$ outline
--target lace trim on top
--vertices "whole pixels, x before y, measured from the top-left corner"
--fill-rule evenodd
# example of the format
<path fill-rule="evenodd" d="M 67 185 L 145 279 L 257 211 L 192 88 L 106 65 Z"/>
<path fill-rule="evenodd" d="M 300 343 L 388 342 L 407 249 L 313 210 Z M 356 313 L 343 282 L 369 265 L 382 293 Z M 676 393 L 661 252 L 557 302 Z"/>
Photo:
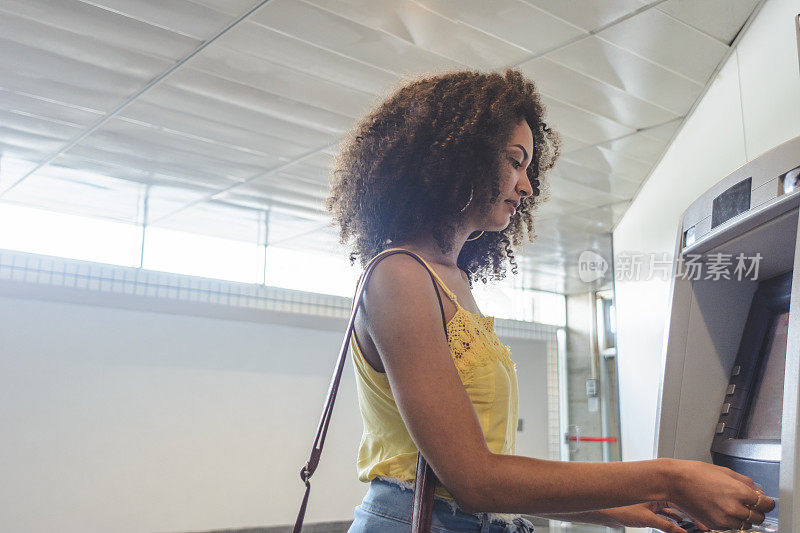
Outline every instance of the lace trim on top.
<path fill-rule="evenodd" d="M 444 283 L 430 265 L 423 259 L 424 264 L 432 274 L 447 296 L 456 307 L 456 312 L 447 324 L 448 338 L 449 345 L 453 360 L 462 381 L 466 385 L 472 381 L 475 368 L 484 366 L 490 363 L 498 361 L 511 371 L 516 372 L 516 364 L 510 359 L 511 351 L 510 346 L 502 344 L 494 329 L 494 316 L 482 316 L 467 310 L 460 305 L 456 296 Z"/>
<path fill-rule="evenodd" d="M 456 312 L 447 325 L 449 345 L 453 360 L 462 381 L 466 385 L 472 381 L 475 368 L 484 366 L 492 362 L 498 361 L 512 371 L 516 373 L 516 364 L 510 359 L 511 351 L 510 346 L 502 344 L 494 330 L 494 316 L 480 316 L 465 309 L 458 303 L 455 294 L 449 294 L 457 308 Z M 448 288 L 443 287 L 447 293 Z"/>

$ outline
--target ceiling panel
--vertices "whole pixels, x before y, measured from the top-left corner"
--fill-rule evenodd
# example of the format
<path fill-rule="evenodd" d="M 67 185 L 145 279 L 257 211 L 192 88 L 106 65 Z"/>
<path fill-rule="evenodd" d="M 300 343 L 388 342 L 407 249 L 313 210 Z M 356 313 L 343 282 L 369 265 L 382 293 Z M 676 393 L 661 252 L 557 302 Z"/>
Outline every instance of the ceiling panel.
<path fill-rule="evenodd" d="M 545 57 L 522 63 L 520 70 L 534 80 L 539 91 L 550 98 L 578 107 L 635 129 L 650 127 L 675 119 L 677 115 L 673 112 L 648 102 L 641 100 L 619 88 L 583 74 L 552 61 Z"/>
<path fill-rule="evenodd" d="M 758 0 L 669 0 L 658 5 L 657 9 L 717 39 L 726 45 L 730 45 L 742 26 L 742 22 L 754 11 L 758 4 Z"/>
<path fill-rule="evenodd" d="M 283 172 L 251 181 L 219 195 L 217 199 L 233 204 L 262 209 L 268 208 L 275 201 L 309 210 L 315 210 L 321 214 L 324 210 L 324 201 L 329 191 L 327 183 L 309 183 L 308 180 Z"/>
<path fill-rule="evenodd" d="M 98 72 L 107 74 L 116 73 L 136 80 L 149 79 L 158 75 L 173 62 L 169 59 L 130 49 L 110 43 L 99 41 L 94 37 L 52 27 L 12 14 L 4 14 L 0 18 L 0 30 L 5 46 L 12 46 L 26 55 L 25 59 L 46 61 L 50 64 L 78 57 L 80 61 L 74 61 L 73 66 L 80 66 L 85 73 Z"/>
<path fill-rule="evenodd" d="M 82 131 L 102 116 L 100 112 L 93 110 L 69 105 L 59 102 L 29 94 L 17 92 L 0 87 L 0 109 L 15 114 L 36 117 L 60 123 L 68 124 L 80 127 Z"/>
<path fill-rule="evenodd" d="M 169 64 L 163 60 L 149 59 L 124 72 L 78 59 L 69 58 L 53 52 L 22 44 L 0 37 L 0 78 L 5 89 L 29 94 L 96 110 L 109 111 L 142 86 Z"/>
<path fill-rule="evenodd" d="M 541 100 L 547 110 L 548 123 L 556 130 L 587 144 L 594 144 L 632 133 L 634 129 L 585 110 L 553 99 L 547 96 L 542 95 Z"/>
<path fill-rule="evenodd" d="M 562 131 L 557 131 L 559 136 L 561 144 L 561 154 L 565 154 L 570 152 L 576 150 L 589 146 L 586 142 L 579 141 L 573 138 L 566 134 Z M 545 116 L 545 122 L 550 126 L 550 116 L 548 112 Z"/>
<path fill-rule="evenodd" d="M 188 61 L 187 67 L 217 76 L 285 98 L 322 108 L 331 112 L 335 111 L 353 118 L 359 115 L 375 97 L 371 93 L 347 87 L 273 63 L 252 55 L 218 47 L 210 47 Z"/>
<path fill-rule="evenodd" d="M 597 189 L 569 179 L 561 179 L 554 182 L 551 188 L 552 192 L 552 198 L 570 201 L 570 202 L 587 206 L 592 206 L 614 202 L 621 200 L 622 198 L 611 193 Z"/>
<path fill-rule="evenodd" d="M 118 161 L 98 160 L 87 156 L 91 151 L 80 149 L 75 149 L 62 154 L 57 158 L 55 168 L 69 169 L 75 172 L 86 171 L 93 174 L 140 183 L 152 187 L 167 187 L 186 192 L 186 197 L 193 199 L 199 195 L 205 196 L 215 191 L 218 184 L 216 177 L 207 179 L 214 179 L 214 187 L 204 184 L 197 175 L 179 176 L 156 172 L 147 168 L 138 168 L 126 160 Z"/>
<path fill-rule="evenodd" d="M 530 3 L 586 31 L 595 30 L 631 13 L 644 6 L 645 2 L 638 0 L 604 0 L 600 3 L 596 0 L 526 0 Z"/>
<path fill-rule="evenodd" d="M 643 130 L 642 134 L 664 141 L 670 141 L 680 126 L 682 122 L 678 120 L 676 120 L 654 127 Z"/>
<path fill-rule="evenodd" d="M 521 62 L 532 54 L 540 52 L 583 33 L 578 29 L 524 2 L 517 0 L 498 0 L 494 2 L 475 0 L 452 2 L 437 0 L 396 0 L 381 2 L 372 2 L 368 0 L 307 0 L 312 4 L 372 28 L 378 28 L 394 36 L 456 62 L 480 68 L 493 68 L 499 65 Z"/>
<path fill-rule="evenodd" d="M 181 183 L 190 188 L 209 188 L 217 190 L 245 181 L 246 179 L 264 172 L 264 169 L 253 164 L 249 165 L 241 161 L 231 165 L 229 161 L 220 159 L 214 154 L 202 154 L 196 149 L 200 146 L 181 146 L 181 139 L 173 144 L 177 146 L 167 147 L 161 143 L 167 136 L 154 133 L 148 142 L 142 142 L 141 137 L 148 133 L 147 129 L 138 130 L 116 127 L 120 123 L 114 123 L 109 128 L 100 130 L 67 152 L 63 157 L 80 162 L 89 168 L 93 166 L 111 169 L 125 167 L 132 169 L 138 174 L 150 174 L 167 178 L 176 183 Z"/>
<path fill-rule="evenodd" d="M 398 79 L 397 74 L 379 67 L 373 66 L 311 44 L 303 40 L 246 20 L 220 38 L 215 44 L 215 48 L 222 47 L 258 57 L 275 64 L 362 92 L 379 94 Z"/>
<path fill-rule="evenodd" d="M 578 183 L 597 190 L 609 193 L 618 198 L 624 198 L 629 199 L 635 194 L 639 187 L 639 183 L 619 178 L 612 173 L 607 173 L 588 168 L 575 163 L 565 158 L 561 158 L 553 169 L 554 176 L 560 185 L 562 179 Z"/>
<path fill-rule="evenodd" d="M 39 159 L 42 154 L 38 152 L 5 144 L 0 141 L 0 196 L 15 183 L 35 168 L 36 164 L 32 162 Z M 50 209 L 54 208 L 51 204 Z"/>
<path fill-rule="evenodd" d="M 135 124 L 140 127 L 166 132 L 173 136 L 199 141 L 204 144 L 213 145 L 213 150 L 217 152 L 217 145 L 235 151 L 230 155 L 238 160 L 240 151 L 257 156 L 268 156 L 271 163 L 291 160 L 322 144 L 331 142 L 333 137 L 317 132 L 304 136 L 296 135 L 294 139 L 287 139 L 281 135 L 280 122 L 274 125 L 272 130 L 266 127 L 254 130 L 212 120 L 199 115 L 177 112 L 170 108 L 150 104 L 144 101 L 137 101 L 118 115 L 123 121 Z"/>
<path fill-rule="evenodd" d="M 259 243 L 259 237 L 263 235 L 264 215 L 260 211 L 234 206 L 212 201 L 194 205 L 162 220 L 157 220 L 153 226 L 155 227 L 191 233 L 197 233 L 214 237 L 237 240 L 255 244 Z"/>
<path fill-rule="evenodd" d="M 626 156 L 607 148 L 600 146 L 593 146 L 572 152 L 564 156 L 565 160 L 605 173 L 612 173 L 620 178 L 640 183 L 647 175 L 652 165 L 650 163 Z"/>
<path fill-rule="evenodd" d="M 230 180 L 243 180 L 287 161 L 287 157 L 274 156 L 270 154 L 219 142 L 214 140 L 131 120 L 118 118 L 108 122 L 81 142 L 79 146 L 112 153 L 126 153 L 167 165 L 180 165 L 187 169 L 204 171 L 220 177 L 221 183 Z"/>
<path fill-rule="evenodd" d="M 655 163 L 657 159 L 664 150 L 668 141 L 648 135 L 648 130 L 644 130 L 633 134 L 608 141 L 598 144 L 598 146 L 604 147 L 625 156 L 644 161 Z"/>
<path fill-rule="evenodd" d="M 278 95 L 238 82 L 233 81 L 216 75 L 187 68 L 183 69 L 171 76 L 165 85 L 210 99 L 213 106 L 216 102 L 251 110 L 255 113 L 261 113 L 296 125 L 340 135 L 352 126 L 353 118 L 338 112 L 328 110 L 316 105 L 304 103 L 292 98 Z"/>
<path fill-rule="evenodd" d="M 243 12 L 251 1 L 242 2 L 239 9 L 227 14 L 221 10 L 202 5 L 198 2 L 185 0 L 172 0 L 168 2 L 162 2 L 155 0 L 84 0 L 84 2 L 144 23 L 202 41 L 215 34 L 225 26 L 233 21 L 235 15 Z M 224 2 L 232 6 L 237 2 L 231 0 Z"/>
<path fill-rule="evenodd" d="M 338 238 L 333 229 L 323 221 L 302 217 L 277 209 L 271 209 L 268 215 L 270 224 L 269 239 L 270 244 L 282 247 L 300 249 L 314 249 L 318 246 L 324 246 L 327 250 L 330 245 L 335 245 Z M 338 253 L 342 252 L 343 248 L 339 247 Z"/>
<path fill-rule="evenodd" d="M 650 9 L 597 33 L 598 37 L 620 47 L 635 53 L 640 56 L 703 85 L 727 51 L 728 46 L 696 29 L 691 27 L 656 9 Z"/>
<path fill-rule="evenodd" d="M 415 2 L 408 1 L 397 3 L 396 14 L 402 21 L 411 43 L 453 61 L 466 65 L 472 65 L 478 68 L 491 68 L 496 65 L 515 63 L 523 60 L 530 54 L 529 50 L 493 36 L 471 26 L 443 16 Z"/>
<path fill-rule="evenodd" d="M 418 3 L 456 22 L 465 24 L 513 44 L 527 51 L 526 57 L 532 54 L 538 54 L 586 34 L 583 30 L 522 0 L 496 0 L 489 2 L 482 0 L 463 0 L 456 2 L 445 0 L 417 0 Z M 413 2 L 403 2 L 409 5 Z"/>
<path fill-rule="evenodd" d="M 208 7 L 214 10 L 231 16 L 232 17 L 239 16 L 260 3 L 260 0 L 191 0 L 192 3 Z"/>
<path fill-rule="evenodd" d="M 332 156 L 324 152 L 320 152 L 312 156 L 305 158 L 284 168 L 286 172 L 303 179 L 310 183 L 318 183 L 328 187 L 330 179 L 330 174 L 333 162 Z"/>
<path fill-rule="evenodd" d="M 304 40 L 320 47 L 364 62 L 371 65 L 380 66 L 397 74 L 415 74 L 420 72 L 440 70 L 446 68 L 463 68 L 465 65 L 434 53 L 392 34 L 365 26 L 344 17 L 299 0 L 272 0 L 251 16 L 252 21 Z"/>
<path fill-rule="evenodd" d="M 540 222 L 537 231 L 544 241 L 542 242 L 552 247 L 557 247 L 562 250 L 585 246 L 585 242 L 592 242 L 600 236 L 606 235 L 608 232 L 604 230 L 599 222 L 576 215 L 562 216 Z"/>
<path fill-rule="evenodd" d="M 74 136 L 78 135 L 82 130 L 79 126 L 63 122 L 15 111 L 0 110 L 0 142 L 11 144 L 46 153 L 57 149 Z"/>
<path fill-rule="evenodd" d="M 621 218 L 630 205 L 630 201 L 620 201 L 612 204 L 604 205 L 581 211 L 576 214 L 584 218 L 600 223 L 604 224 L 606 231 L 610 231 L 613 227 Z"/>
<path fill-rule="evenodd" d="M 602 221 L 581 216 L 582 211 L 576 211 L 575 213 L 551 218 L 543 222 L 543 224 L 560 228 L 569 231 L 594 234 L 595 233 L 607 233 L 607 225 Z"/>
<path fill-rule="evenodd" d="M 138 53 L 143 53 L 153 57 L 174 61 L 188 54 L 200 44 L 200 40 L 134 19 L 119 13 L 76 0 L 4 0 L 0 5 L 0 11 L 5 13 L 4 19 L 14 15 L 26 18 L 36 24 L 48 27 L 40 30 L 37 37 L 45 42 L 51 37 L 61 39 L 66 34 L 72 34 L 74 40 L 80 37 L 95 42 L 95 49 L 90 55 L 101 54 L 106 47 Z M 70 48 L 77 45 L 68 40 L 63 43 L 69 48 L 63 50 L 65 57 L 69 57 Z"/>
<path fill-rule="evenodd" d="M 198 170 L 190 164 L 184 163 L 167 158 L 157 159 L 148 154 L 141 154 L 136 151 L 125 150 L 122 146 L 112 146 L 113 150 L 92 147 L 84 144 L 79 144 L 59 157 L 69 162 L 76 167 L 82 167 L 88 170 L 101 169 L 108 175 L 121 177 L 127 179 L 135 179 L 148 182 L 147 176 L 180 184 L 188 188 L 209 188 L 216 191 L 222 182 L 227 186 L 242 181 L 234 178 L 223 178 L 216 174 L 204 169 Z"/>
<path fill-rule="evenodd" d="M 276 246 L 293 249 L 304 252 L 312 250 L 342 258 L 349 263 L 349 251 L 338 243 L 338 235 L 337 230 L 326 225 L 319 225 L 304 232 L 291 236 L 286 239 L 279 242 Z M 357 260 L 354 267 L 360 269 L 360 265 Z M 267 259 L 269 262 L 269 255 Z"/>
<path fill-rule="evenodd" d="M 338 137 L 332 133 L 282 120 L 244 106 L 218 100 L 163 84 L 143 98 L 137 100 L 118 115 L 133 120 L 191 134 L 225 140 L 229 143 L 264 150 L 273 143 L 279 142 L 283 148 L 275 148 L 281 151 L 296 154 L 336 141 Z"/>
<path fill-rule="evenodd" d="M 566 214 L 579 212 L 587 208 L 585 205 L 554 196 L 551 191 L 551 197 L 543 203 L 539 204 L 537 209 L 538 217 L 543 220 Z M 551 189 L 557 188 L 560 184 L 555 179 L 551 179 Z"/>
<path fill-rule="evenodd" d="M 51 209 L 55 197 L 58 199 L 59 212 L 83 216 L 104 218 L 120 222 L 135 224 L 139 223 L 141 184 L 91 173 L 82 169 L 78 171 L 56 165 L 50 165 L 27 178 L 4 195 L 4 200 L 28 206 Z"/>
<path fill-rule="evenodd" d="M 627 92 L 636 97 L 664 108 L 678 115 L 687 112 L 702 91 L 703 85 L 664 68 L 632 52 L 596 37 L 592 36 L 549 54 L 548 58 L 567 67 L 581 72 Z"/>
<path fill-rule="evenodd" d="M 204 190 L 200 188 L 189 189 L 184 187 L 165 185 L 156 183 L 145 188 L 141 194 L 147 201 L 147 224 L 156 221 L 161 221 L 165 217 L 183 209 L 186 205 L 193 204 L 207 197 L 212 191 L 208 189 Z M 209 230 L 198 223 L 195 229 L 195 233 L 205 233 Z M 145 214 L 142 212 L 142 220 Z"/>

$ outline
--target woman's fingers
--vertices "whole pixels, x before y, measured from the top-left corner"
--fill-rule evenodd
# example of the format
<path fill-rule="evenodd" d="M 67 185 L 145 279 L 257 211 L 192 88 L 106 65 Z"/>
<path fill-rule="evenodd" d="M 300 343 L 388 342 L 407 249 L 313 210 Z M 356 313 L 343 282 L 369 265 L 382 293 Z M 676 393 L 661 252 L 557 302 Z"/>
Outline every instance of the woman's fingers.
<path fill-rule="evenodd" d="M 667 507 L 660 508 L 656 513 L 679 522 L 683 520 L 682 516 L 671 509 Z"/>
<path fill-rule="evenodd" d="M 686 530 L 680 527 L 676 524 L 668 520 L 659 517 L 655 517 L 650 525 L 655 528 L 660 530 L 666 533 L 686 533 Z"/>
<path fill-rule="evenodd" d="M 763 523 L 765 519 L 765 515 L 760 512 L 753 510 L 748 521 L 752 523 L 753 524 L 759 524 Z"/>
<path fill-rule="evenodd" d="M 752 502 L 751 508 L 765 514 L 774 510 L 775 506 L 775 501 L 771 498 L 765 495 L 763 491 L 756 494 L 757 498 L 756 501 Z"/>
<path fill-rule="evenodd" d="M 730 474 L 736 479 L 740 481 L 749 487 L 754 490 L 761 490 L 750 477 L 740 474 L 730 469 Z"/>

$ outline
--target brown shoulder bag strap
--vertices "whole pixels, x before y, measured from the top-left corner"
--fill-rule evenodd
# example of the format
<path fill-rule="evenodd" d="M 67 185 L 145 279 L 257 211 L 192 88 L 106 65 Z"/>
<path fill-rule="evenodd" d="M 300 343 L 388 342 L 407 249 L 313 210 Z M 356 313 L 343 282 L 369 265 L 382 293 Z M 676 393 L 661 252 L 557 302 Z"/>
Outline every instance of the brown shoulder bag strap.
<path fill-rule="evenodd" d="M 404 253 L 413 257 L 428 269 L 439 302 L 443 324 L 447 338 L 446 320 L 442 302 L 434 275 L 430 271 L 424 261 L 415 254 L 406 250 L 398 249 L 389 251 L 368 265 L 362 276 L 355 295 L 353 308 L 351 312 L 345 337 L 340 350 L 309 459 L 305 466 L 301 469 L 300 476 L 306 487 L 293 532 L 297 533 L 301 532 L 310 492 L 310 479 L 319 463 L 340 382 L 350 340 L 353 331 L 356 314 L 360 306 L 361 297 L 373 270 L 381 259 L 397 253 Z M 412 515 L 412 533 L 428 533 L 430 529 L 436 479 L 435 474 L 422 455 L 418 453 Z"/>

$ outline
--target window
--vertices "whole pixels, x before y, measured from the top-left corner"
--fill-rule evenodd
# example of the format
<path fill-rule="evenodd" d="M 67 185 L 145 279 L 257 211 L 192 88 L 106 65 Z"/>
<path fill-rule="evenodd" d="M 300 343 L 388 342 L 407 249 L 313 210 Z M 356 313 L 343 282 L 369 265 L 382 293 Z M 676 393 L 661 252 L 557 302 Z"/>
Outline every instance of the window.
<path fill-rule="evenodd" d="M 155 227 L 148 227 L 146 231 L 143 264 L 143 268 L 175 273 L 249 283 L 263 283 L 263 271 L 264 251 L 263 247 L 253 243 Z"/>
<path fill-rule="evenodd" d="M 273 246 L 267 246 L 266 284 L 271 286 L 347 297 L 352 298 L 355 293 L 357 282 L 362 270 L 358 261 L 351 267 L 348 258 L 349 254 L 345 251 L 340 254 L 333 254 L 303 250 L 299 250 Z"/>
<path fill-rule="evenodd" d="M 259 284 L 314 293 L 353 297 L 358 279 L 362 271 L 360 264 L 350 265 L 347 250 L 330 253 L 276 246 L 265 246 L 246 241 L 149 226 L 144 235 L 143 268 L 152 270 L 239 282 Z M 69 215 L 0 202 L 0 248 L 117 265 L 138 267 L 142 256 L 142 226 L 89 217 Z M 484 314 L 494 317 L 563 326 L 567 323 L 565 297 L 560 294 L 529 289 L 522 286 L 522 277 L 510 273 L 502 282 L 474 283 L 473 292 L 479 307 Z"/>
<path fill-rule="evenodd" d="M 141 226 L 102 219 L 58 213 L 46 210 L 20 206 L 5 202 L 0 202 L 0 248 L 124 266 L 139 266 L 141 250 Z"/>

